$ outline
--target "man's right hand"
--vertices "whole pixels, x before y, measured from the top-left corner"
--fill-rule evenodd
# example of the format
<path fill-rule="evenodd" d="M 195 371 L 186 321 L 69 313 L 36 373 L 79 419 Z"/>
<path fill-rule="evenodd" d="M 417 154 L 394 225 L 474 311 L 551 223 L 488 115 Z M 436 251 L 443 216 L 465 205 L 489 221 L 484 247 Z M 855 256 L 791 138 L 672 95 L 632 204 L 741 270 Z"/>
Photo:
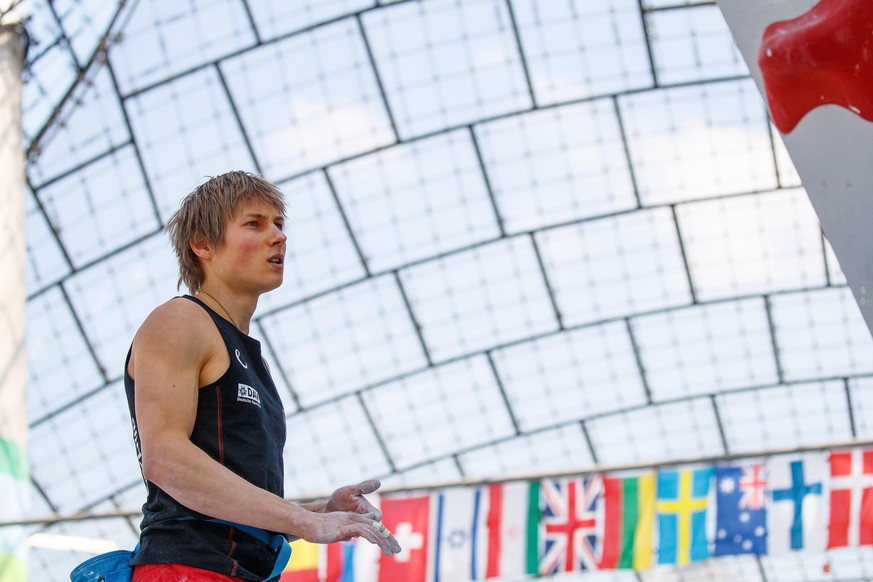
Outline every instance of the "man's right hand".
<path fill-rule="evenodd" d="M 328 513 L 319 513 L 309 512 L 307 522 L 301 537 L 305 540 L 312 543 L 331 543 L 341 541 L 347 541 L 355 537 L 360 537 L 380 547 L 384 554 L 389 557 L 399 552 L 401 548 L 395 537 L 378 521 L 357 513 L 336 511 Z"/>

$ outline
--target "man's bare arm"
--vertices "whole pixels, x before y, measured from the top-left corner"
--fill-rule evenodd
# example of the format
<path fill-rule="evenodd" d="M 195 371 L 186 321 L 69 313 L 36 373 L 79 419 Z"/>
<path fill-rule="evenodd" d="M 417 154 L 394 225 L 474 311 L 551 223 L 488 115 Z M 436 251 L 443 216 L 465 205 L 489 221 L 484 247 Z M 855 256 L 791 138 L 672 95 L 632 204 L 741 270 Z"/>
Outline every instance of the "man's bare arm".
<path fill-rule="evenodd" d="M 362 537 L 378 545 L 389 555 L 400 550 L 395 539 L 383 537 L 371 516 L 350 511 L 316 513 L 253 485 L 217 462 L 190 441 L 197 410 L 198 391 L 201 371 L 215 354 L 208 338 L 217 333 L 210 319 L 182 301 L 172 301 L 155 310 L 139 330 L 133 345 L 133 374 L 136 384 L 136 415 L 141 445 L 144 477 L 157 485 L 186 507 L 209 516 L 302 538 L 310 542 L 325 543 Z"/>

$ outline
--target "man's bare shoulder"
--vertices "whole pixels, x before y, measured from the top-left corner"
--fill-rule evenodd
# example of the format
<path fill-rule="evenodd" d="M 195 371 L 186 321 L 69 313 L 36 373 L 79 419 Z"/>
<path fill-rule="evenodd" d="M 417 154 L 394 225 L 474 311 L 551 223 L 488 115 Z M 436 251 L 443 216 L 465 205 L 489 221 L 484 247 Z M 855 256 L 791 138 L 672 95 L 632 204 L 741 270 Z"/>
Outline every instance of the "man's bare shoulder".
<path fill-rule="evenodd" d="M 212 335 L 208 332 L 215 327 L 210 317 L 203 308 L 192 301 L 180 298 L 174 298 L 155 308 L 148 316 L 138 330 L 134 339 L 134 347 L 152 344 L 156 342 L 167 347 L 187 346 L 191 347 L 198 346 L 206 347 L 208 343 L 207 339 Z"/>
<path fill-rule="evenodd" d="M 183 298 L 174 298 L 156 307 L 145 319 L 140 329 L 146 328 L 159 330 L 164 329 L 183 332 L 192 326 L 202 326 L 210 323 L 211 319 L 204 309 L 194 302 Z"/>
<path fill-rule="evenodd" d="M 137 370 L 138 364 L 150 377 L 162 370 L 185 374 L 190 372 L 200 387 L 218 378 L 228 365 L 228 355 L 217 329 L 210 316 L 201 306 L 187 299 L 176 298 L 161 305 L 152 311 L 140 327 L 134 338 L 130 360 L 128 364 L 128 373 L 138 381 Z"/>

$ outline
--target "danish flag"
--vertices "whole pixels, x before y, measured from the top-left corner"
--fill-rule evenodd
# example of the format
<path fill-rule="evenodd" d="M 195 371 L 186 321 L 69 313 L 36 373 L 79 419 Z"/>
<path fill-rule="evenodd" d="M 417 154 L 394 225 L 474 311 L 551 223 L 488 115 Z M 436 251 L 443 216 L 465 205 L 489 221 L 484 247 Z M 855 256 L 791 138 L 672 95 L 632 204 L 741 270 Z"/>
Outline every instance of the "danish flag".
<path fill-rule="evenodd" d="M 831 515 L 828 531 L 828 548 L 864 545 L 873 545 L 873 449 L 868 450 L 856 449 L 851 451 L 833 452 L 830 456 L 831 475 L 830 490 Z"/>

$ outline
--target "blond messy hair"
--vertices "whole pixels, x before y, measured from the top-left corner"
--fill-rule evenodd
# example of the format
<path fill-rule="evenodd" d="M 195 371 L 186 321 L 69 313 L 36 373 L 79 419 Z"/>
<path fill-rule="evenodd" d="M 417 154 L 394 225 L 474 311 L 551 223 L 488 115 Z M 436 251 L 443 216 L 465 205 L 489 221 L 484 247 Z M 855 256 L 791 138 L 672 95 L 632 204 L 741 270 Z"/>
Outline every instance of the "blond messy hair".
<path fill-rule="evenodd" d="M 273 184 L 260 177 L 246 171 L 232 171 L 221 175 L 211 177 L 183 199 L 178 210 L 172 215 L 165 228 L 178 259 L 180 275 L 177 290 L 184 284 L 193 295 L 201 287 L 205 275 L 199 260 L 191 247 L 191 243 L 197 240 L 204 240 L 216 248 L 223 243 L 226 225 L 234 218 L 241 205 L 255 201 L 262 201 L 272 206 L 284 217 L 285 213 L 285 202 L 281 191 Z"/>

